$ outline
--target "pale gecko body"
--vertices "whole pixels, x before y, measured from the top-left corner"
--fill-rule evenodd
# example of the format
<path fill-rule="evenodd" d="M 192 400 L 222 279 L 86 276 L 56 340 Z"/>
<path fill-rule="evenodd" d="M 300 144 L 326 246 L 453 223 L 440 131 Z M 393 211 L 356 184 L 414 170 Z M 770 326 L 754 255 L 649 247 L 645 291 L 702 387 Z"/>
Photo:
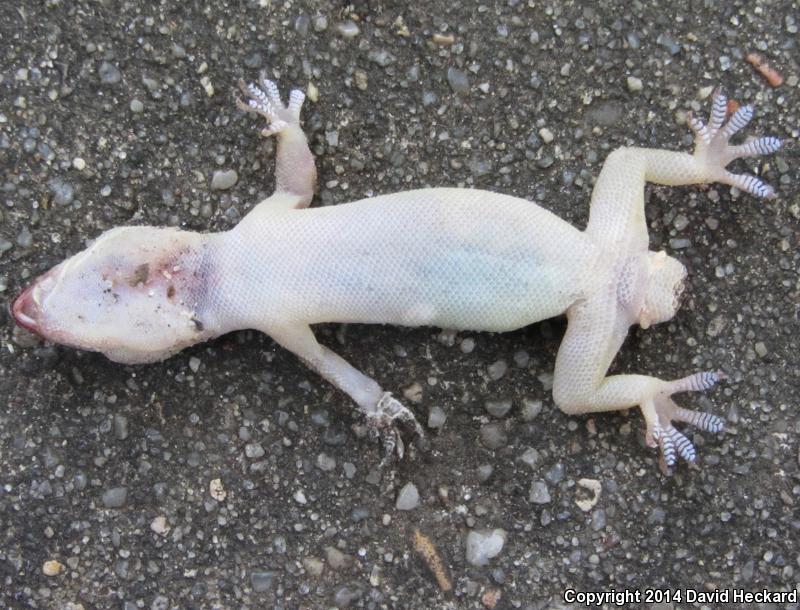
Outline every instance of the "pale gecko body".
<path fill-rule="evenodd" d="M 265 332 L 353 399 L 374 431 L 382 433 L 388 453 L 404 450 L 393 424 L 399 419 L 423 433 L 412 413 L 372 380 L 316 340 L 310 326 L 322 322 L 375 323 L 479 331 L 510 331 L 566 312 L 569 324 L 556 360 L 553 391 L 556 404 L 567 413 L 578 414 L 640 406 L 646 421 L 648 443 L 661 446 L 666 465 L 674 465 L 677 455 L 694 462 L 695 452 L 691 442 L 673 427 L 672 421 L 684 421 L 716 433 L 724 426 L 717 416 L 680 409 L 670 398 L 672 393 L 710 388 L 723 374 L 700 372 L 672 382 L 645 375 L 606 375 L 632 324 L 647 326 L 674 317 L 687 271 L 675 258 L 649 251 L 643 194 L 645 181 L 673 185 L 720 181 L 763 197 L 773 197 L 772 189 L 752 176 L 730 174 L 724 167 L 735 158 L 769 153 L 781 147 L 777 138 L 759 138 L 731 147 L 727 140 L 750 121 L 753 109 L 746 105 L 726 122 L 725 97 L 717 93 L 708 127 L 694 118 L 690 123 L 696 133 L 695 154 L 626 147 L 610 154 L 593 190 L 588 228 L 579 230 L 532 202 L 488 191 L 448 188 L 412 190 L 325 208 L 307 209 L 313 196 L 316 177 L 314 161 L 299 123 L 302 94 L 293 90 L 288 107 L 283 107 L 274 82 L 262 80 L 262 89 L 252 85 L 242 88 L 251 101 L 241 107 L 265 116 L 270 124 L 263 134 L 279 136 L 275 194 L 257 205 L 234 229 L 218 234 L 201 234 L 166 228 L 131 227 L 108 230 L 89 247 L 37 279 L 13 304 L 17 322 L 53 341 L 100 352 L 119 362 L 134 363 L 162 360 L 187 346 L 237 329 L 252 328 Z"/>

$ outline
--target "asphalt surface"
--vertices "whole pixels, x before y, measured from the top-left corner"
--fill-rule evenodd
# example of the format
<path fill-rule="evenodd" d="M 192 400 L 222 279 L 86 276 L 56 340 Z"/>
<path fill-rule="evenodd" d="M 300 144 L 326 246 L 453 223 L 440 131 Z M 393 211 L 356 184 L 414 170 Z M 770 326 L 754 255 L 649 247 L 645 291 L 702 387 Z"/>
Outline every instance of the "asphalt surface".
<path fill-rule="evenodd" d="M 352 430 L 359 421 L 349 400 L 257 332 L 237 332 L 154 365 L 127 367 L 93 354 L 41 343 L 16 327 L 7 311 L 12 299 L 32 277 L 81 249 L 104 229 L 126 224 L 172 225 L 202 231 L 229 229 L 272 187 L 273 144 L 257 137 L 256 121 L 234 108 L 235 82 L 269 68 L 283 86 L 317 90 L 303 112 L 321 178 L 317 206 L 422 186 L 480 187 L 528 198 L 583 227 L 592 185 L 608 152 L 623 144 L 687 150 L 686 110 L 706 113 L 710 88 L 721 83 L 735 100 L 759 106 L 751 132 L 798 138 L 798 9 L 790 2 L 673 2 L 658 8 L 637 3 L 437 2 L 413 8 L 401 3 L 40 1 L 4 3 L 0 24 L 0 397 L 0 608 L 545 608 L 565 605 L 564 591 L 650 591 L 654 602 L 687 590 L 795 591 L 800 581 L 798 292 L 800 205 L 796 148 L 736 166 L 758 172 L 777 188 L 778 199 L 766 203 L 723 187 L 646 189 L 652 249 L 666 248 L 691 268 L 690 297 L 673 321 L 645 331 L 633 330 L 612 369 L 674 378 L 702 369 L 723 369 L 730 381 L 707 395 L 684 396 L 683 404 L 723 415 L 729 429 L 720 437 L 689 429 L 699 451 L 698 469 L 681 465 L 671 477 L 660 473 L 656 453 L 644 445 L 640 413 L 568 417 L 553 406 L 549 386 L 564 319 L 505 334 L 461 333 L 454 338 L 433 329 L 330 325 L 317 330 L 322 341 L 406 400 L 423 422 L 446 415 L 444 426 L 429 432 L 430 442 L 380 474 L 381 449 Z M 483 567 L 467 561 L 466 535 L 504 529 L 502 550 Z M 413 545 L 415 527 L 435 546 L 453 587 L 445 593 Z M 761 52 L 786 81 L 774 88 L 744 59 L 751 50 Z M 236 170 L 239 179 L 227 190 L 211 190 L 214 172 Z M 600 497 L 586 512 L 575 501 L 590 497 L 580 479 L 599 481 Z M 703 607 L 683 600 L 659 607 Z M 797 608 L 789 601 L 755 607 Z"/>

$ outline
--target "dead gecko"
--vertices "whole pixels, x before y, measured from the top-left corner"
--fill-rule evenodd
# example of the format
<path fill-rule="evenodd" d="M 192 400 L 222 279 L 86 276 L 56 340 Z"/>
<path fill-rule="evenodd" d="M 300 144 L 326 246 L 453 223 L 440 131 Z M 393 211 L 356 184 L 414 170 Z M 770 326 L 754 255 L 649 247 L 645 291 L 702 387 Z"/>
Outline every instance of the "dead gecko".
<path fill-rule="evenodd" d="M 172 228 L 122 227 L 104 232 L 93 244 L 36 279 L 12 304 L 13 316 L 22 326 L 53 342 L 99 352 L 120 363 L 161 361 L 188 346 L 241 328 L 262 330 L 355 401 L 374 436 L 382 436 L 387 457 L 404 454 L 396 423 L 405 423 L 424 434 L 413 413 L 372 380 L 315 339 L 310 325 L 329 322 L 436 326 L 453 330 L 510 331 L 566 312 L 568 327 L 555 363 L 554 402 L 569 415 L 640 407 L 645 419 L 647 444 L 660 447 L 665 465 L 697 459 L 693 445 L 672 423 L 687 422 L 714 434 L 724 428 L 718 416 L 680 408 L 671 398 L 674 393 L 707 390 L 725 376 L 720 372 L 699 372 L 671 382 L 645 375 L 605 375 L 633 323 L 646 327 L 672 318 L 679 306 L 687 269 L 667 253 L 649 251 L 643 194 L 645 182 L 674 185 L 721 182 L 763 198 L 774 198 L 773 189 L 754 176 L 729 173 L 725 168 L 735 158 L 769 154 L 781 148 L 780 139 L 765 136 L 731 146 L 728 140 L 751 120 L 754 108 L 743 105 L 726 121 L 726 97 L 716 91 L 708 125 L 693 117 L 688 121 L 696 137 L 694 154 L 641 148 L 620 148 L 608 156 L 593 190 L 588 225 L 583 232 L 532 202 L 494 192 L 455 188 L 433 188 L 405 191 L 325 208 L 307 209 L 315 191 L 316 169 L 299 118 L 304 95 L 295 89 L 284 106 L 275 83 L 262 77 L 260 85 L 241 85 L 248 102 L 239 101 L 240 108 L 263 116 L 269 122 L 262 135 L 278 135 L 275 194 L 259 203 L 236 227 L 222 233 L 202 234 Z"/>

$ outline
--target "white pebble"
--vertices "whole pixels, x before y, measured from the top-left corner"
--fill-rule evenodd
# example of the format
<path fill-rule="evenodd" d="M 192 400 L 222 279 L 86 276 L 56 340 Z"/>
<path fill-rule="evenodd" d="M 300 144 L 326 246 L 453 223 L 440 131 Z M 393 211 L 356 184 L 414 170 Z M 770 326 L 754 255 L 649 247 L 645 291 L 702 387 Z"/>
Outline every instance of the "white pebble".
<path fill-rule="evenodd" d="M 643 87 L 643 83 L 641 79 L 631 76 L 627 76 L 627 87 L 629 91 L 633 92 L 637 92 L 641 91 Z"/>
<path fill-rule="evenodd" d="M 507 533 L 502 529 L 495 529 L 493 530 L 478 530 L 472 531 L 468 534 L 466 542 L 466 556 L 467 560 L 471 565 L 478 566 L 483 566 L 488 564 L 490 559 L 494 558 L 501 552 L 507 537 Z"/>

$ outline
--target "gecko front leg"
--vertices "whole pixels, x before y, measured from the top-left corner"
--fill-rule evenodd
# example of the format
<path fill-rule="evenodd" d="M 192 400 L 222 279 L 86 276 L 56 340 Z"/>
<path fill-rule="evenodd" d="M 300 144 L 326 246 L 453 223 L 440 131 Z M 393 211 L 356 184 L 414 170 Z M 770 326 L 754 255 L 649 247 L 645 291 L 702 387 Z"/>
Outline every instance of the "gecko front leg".
<path fill-rule="evenodd" d="M 283 104 L 277 84 L 262 73 L 259 85 L 239 82 L 239 86 L 247 101 L 237 100 L 238 107 L 246 112 L 256 114 L 267 120 L 267 126 L 260 132 L 263 137 L 276 136 L 278 141 L 275 177 L 275 195 L 263 201 L 266 205 L 259 205 L 261 210 L 278 211 L 289 208 L 305 208 L 312 202 L 316 183 L 316 170 L 313 156 L 308 146 L 307 138 L 300 125 L 300 115 L 305 96 L 302 91 L 295 89 L 290 92 L 288 104 Z"/>
<path fill-rule="evenodd" d="M 381 440 L 384 448 L 383 466 L 395 453 L 402 459 L 404 452 L 404 445 L 397 429 L 397 423 L 405 424 L 413 428 L 420 437 L 424 437 L 424 430 L 412 412 L 380 387 L 378 383 L 358 370 L 333 351 L 318 343 L 310 327 L 305 324 L 272 325 L 261 329 L 282 346 L 294 353 L 307 365 L 336 387 L 346 393 L 354 400 L 365 417 L 371 438 Z"/>

